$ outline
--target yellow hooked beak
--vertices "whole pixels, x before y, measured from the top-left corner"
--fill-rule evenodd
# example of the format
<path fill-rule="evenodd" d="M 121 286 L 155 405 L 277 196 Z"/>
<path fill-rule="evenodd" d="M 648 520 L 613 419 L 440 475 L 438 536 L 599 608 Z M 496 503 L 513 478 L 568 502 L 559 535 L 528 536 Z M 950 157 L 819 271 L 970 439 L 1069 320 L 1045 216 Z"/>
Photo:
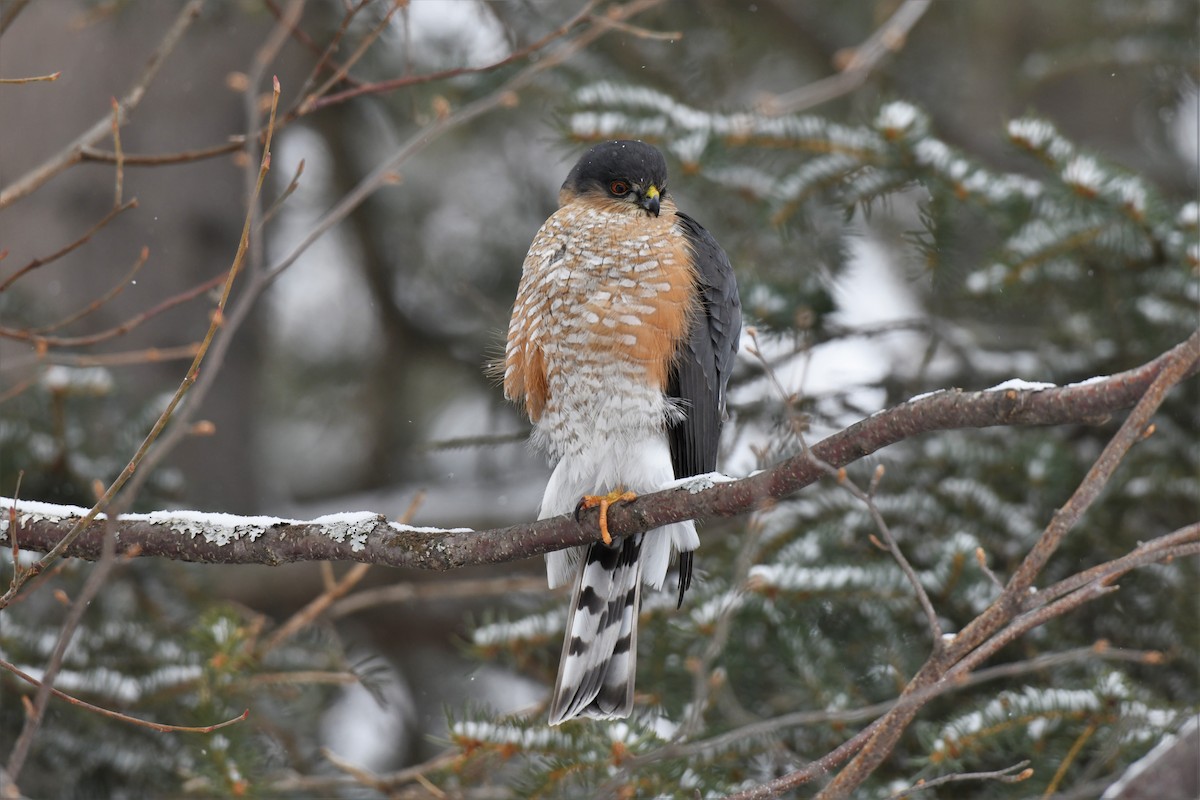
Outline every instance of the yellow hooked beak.
<path fill-rule="evenodd" d="M 660 194 L 659 190 L 655 185 L 651 184 L 644 192 L 639 203 L 640 206 L 654 215 L 658 217 L 660 210 Z"/>

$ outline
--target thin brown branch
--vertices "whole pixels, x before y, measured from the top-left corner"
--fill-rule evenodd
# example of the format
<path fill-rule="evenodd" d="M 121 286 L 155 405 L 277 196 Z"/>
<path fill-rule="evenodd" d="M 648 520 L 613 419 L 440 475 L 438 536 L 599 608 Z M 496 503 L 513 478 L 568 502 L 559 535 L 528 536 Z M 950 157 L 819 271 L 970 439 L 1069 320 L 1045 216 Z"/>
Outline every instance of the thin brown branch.
<path fill-rule="evenodd" d="M 119 295 L 132 281 L 148 261 L 149 253 L 148 247 L 143 246 L 141 252 L 128 272 L 105 293 L 74 313 L 55 323 L 45 326 L 30 329 L 30 333 L 37 334 L 47 334 L 67 326 L 93 313 Z"/>
<path fill-rule="evenodd" d="M 835 469 L 830 465 L 821 463 L 822 468 L 857 499 L 864 504 L 877 530 L 882 538 L 883 546 L 895 560 L 911 586 L 926 619 L 934 653 L 940 651 L 943 646 L 942 629 L 928 594 L 911 564 L 903 553 L 883 516 L 874 500 L 875 491 L 884 474 L 884 464 L 877 465 L 869 491 L 864 491 L 848 477 L 844 469 Z"/>
<path fill-rule="evenodd" d="M 2 293 L 24 275 L 40 267 L 53 262 L 87 243 L 91 237 L 108 225 L 112 220 L 125 211 L 137 207 L 139 201 L 135 198 L 126 203 L 116 205 L 111 209 L 96 223 L 77 239 L 49 255 L 42 257 L 36 257 L 2 282 L 0 282 L 0 293 Z"/>
<path fill-rule="evenodd" d="M 229 541 L 223 545 L 179 533 L 186 529 L 205 530 L 205 525 L 180 519 L 126 517 L 120 522 L 122 552 L 135 550 L 141 555 L 214 563 L 278 564 L 308 560 L 346 560 L 443 571 L 473 564 L 504 563 L 595 541 L 596 511 L 586 511 L 578 521 L 571 515 L 483 531 L 410 529 L 393 526 L 381 515 L 354 521 L 355 539 L 346 535 L 346 523 L 247 520 L 239 529 L 227 525 L 208 528 L 212 538 Z M 812 446 L 812 455 L 837 469 L 898 441 L 934 431 L 1006 425 L 1094 424 L 1137 402 L 1161 375 L 1172 381 L 1181 373 L 1194 373 L 1200 360 L 1200 331 L 1180 345 L 1140 367 L 1088 383 L 1048 389 L 971 392 L 943 391 L 882 411 Z M 787 497 L 819 479 L 825 472 L 803 453 L 749 477 L 708 486 L 704 475 L 680 487 L 642 496 L 609 509 L 609 528 L 615 535 L 625 536 L 686 519 L 704 520 L 737 516 Z M 49 547 L 77 523 L 78 517 L 22 512 L 27 550 Z M 94 559 L 98 551 L 98 523 L 88 519 L 84 532 L 70 549 L 71 556 Z M 254 540 L 238 530 L 255 532 Z M 1014 600 L 1012 614 L 1021 609 Z"/>
<path fill-rule="evenodd" d="M 306 162 L 302 158 L 298 163 L 296 171 L 291 180 L 280 196 L 273 201 L 270 207 L 265 210 L 258 224 L 260 229 L 265 226 L 270 219 L 279 211 L 290 197 L 299 187 L 299 180 L 303 174 Z"/>
<path fill-rule="evenodd" d="M 307 97 L 321 74 L 326 71 L 341 75 L 341 79 L 350 85 L 358 85 L 359 81 L 353 79 L 348 76 L 348 67 L 343 67 L 332 60 L 353 20 L 361 10 L 367 6 L 370 0 L 359 0 L 359 2 L 345 11 L 341 23 L 323 49 L 317 48 L 314 41 L 312 49 L 319 56 L 297 94 L 301 98 Z M 293 30 L 293 38 L 298 34 L 306 35 L 297 25 Z M 279 18 L 278 11 L 272 11 Z"/>
<path fill-rule="evenodd" d="M 305 98 L 300 105 L 299 110 L 300 115 L 305 114 L 313 101 L 324 95 L 345 78 L 349 71 L 366 53 L 376 40 L 390 24 L 393 16 L 405 5 L 407 0 L 393 0 L 391 8 L 362 39 L 347 61 L 337 68 L 321 86 L 313 93 Z M 347 14 L 347 19 L 344 25 L 348 23 L 350 18 L 362 5 Z"/>
<path fill-rule="evenodd" d="M 82 160 L 82 150 L 98 141 L 110 131 L 110 117 L 106 113 L 102 118 L 59 152 L 0 191 L 0 210 L 31 193 L 60 173 Z M 124 123 L 140 103 L 166 58 L 170 55 L 186 31 L 198 16 L 204 4 L 204 0 L 190 0 L 177 17 L 162 39 L 132 86 L 119 101 L 120 121 Z"/>
<path fill-rule="evenodd" d="M 336 50 L 342 34 L 335 34 L 330 44 L 323 48 L 319 45 L 298 25 L 293 24 L 288 28 L 291 36 L 304 47 L 319 57 L 316 67 L 326 70 L 337 69 L 338 65 L 336 61 L 332 60 L 332 55 Z M 271 14 L 280 22 L 284 22 L 284 15 L 276 0 L 263 0 L 266 6 Z M 345 76 L 344 81 L 352 85 L 358 85 L 359 81 L 351 76 Z M 311 76 L 302 87 L 306 87 L 312 83 Z M 361 0 L 359 7 L 365 6 L 368 0 Z M 345 26 L 353 14 L 346 12 L 351 16 L 343 21 Z"/>
<path fill-rule="evenodd" d="M 200 344 L 196 342 L 172 347 L 156 347 L 91 355 L 53 352 L 43 357 L 34 356 L 8 359 L 0 367 L 0 372 L 27 368 L 36 364 L 57 365 L 80 368 L 97 367 L 116 367 L 193 359 Z M 0 396 L 0 402 L 7 398 L 8 394 Z M 38 377 L 34 376 L 30 381 L 36 383 Z"/>
<path fill-rule="evenodd" d="M 769 114 L 789 114 L 808 109 L 849 93 L 861 86 L 886 55 L 897 52 L 903 47 L 911 30 L 932 4 L 932 0 L 905 0 L 885 23 L 857 48 L 839 53 L 839 73 L 816 81 L 793 91 L 771 99 L 761 110 Z"/>
<path fill-rule="evenodd" d="M 995 771 L 964 773 L 954 773 L 927 780 L 923 780 L 911 787 L 891 796 L 888 800 L 899 800 L 916 795 L 927 790 L 949 783 L 967 781 L 994 781 L 1002 783 L 1017 783 L 1026 780 L 1033 775 L 1034 771 L 1029 767 L 1029 760 L 1023 760 L 1009 767 Z"/>
<path fill-rule="evenodd" d="M 149 309 L 139 313 L 115 326 L 93 334 L 69 337 L 44 336 L 27 330 L 0 327 L 0 337 L 29 342 L 40 348 L 91 346 L 124 335 L 148 320 L 174 307 L 214 289 L 228 280 L 229 272 L 223 272 L 207 281 L 166 299 Z"/>
<path fill-rule="evenodd" d="M 29 4 L 30 0 L 11 0 L 5 8 L 2 15 L 0 15 L 0 36 L 2 36 L 13 23 L 17 17 L 23 10 Z"/>
<path fill-rule="evenodd" d="M 0 78 L 0 84 L 6 84 L 10 85 L 23 84 L 37 82 L 52 82 L 57 80 L 61 75 L 61 70 L 47 75 L 34 76 L 19 78 Z"/>
<path fill-rule="evenodd" d="M 50 688 L 50 694 L 71 704 L 106 717 L 160 732 L 209 733 L 245 720 L 249 714 L 248 709 L 237 717 L 207 726 L 183 726 L 152 722 L 91 704 L 67 694 L 58 689 Z M 8 661 L 0 658 L 0 667 L 26 682 L 36 687 L 42 686 L 42 682 L 27 674 Z"/>
<path fill-rule="evenodd" d="M 119 207 L 122 202 L 124 179 L 124 155 L 120 138 L 121 110 L 115 96 L 111 102 L 113 112 L 111 126 L 115 159 L 115 178 L 114 207 Z"/>
<path fill-rule="evenodd" d="M 244 136 L 231 137 L 229 142 L 211 147 L 173 153 L 154 155 L 125 154 L 123 158 L 125 166 L 142 166 L 153 167 L 194 162 L 232 153 L 242 149 L 244 145 Z M 103 151 L 90 146 L 80 149 L 80 160 L 107 163 L 116 163 L 117 153 L 110 151 Z"/>
<path fill-rule="evenodd" d="M 1177 554 L 1176 548 L 1200 542 L 1200 523 L 1196 523 L 1142 543 L 1132 552 L 1121 557 L 1085 570 L 1026 597 L 1023 608 L 1030 608 L 1042 605 L 1092 582 L 1100 580 L 1111 580 L 1135 568 L 1167 559 Z"/>

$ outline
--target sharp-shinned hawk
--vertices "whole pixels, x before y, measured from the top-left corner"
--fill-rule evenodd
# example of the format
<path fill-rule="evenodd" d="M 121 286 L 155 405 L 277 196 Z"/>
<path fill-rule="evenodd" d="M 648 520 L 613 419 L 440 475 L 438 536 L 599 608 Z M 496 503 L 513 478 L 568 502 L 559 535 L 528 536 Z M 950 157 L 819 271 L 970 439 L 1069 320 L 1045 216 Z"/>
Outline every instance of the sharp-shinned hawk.
<path fill-rule="evenodd" d="M 550 707 L 551 725 L 582 715 L 602 719 L 628 716 L 632 709 L 640 584 L 660 589 L 665 581 L 672 549 L 679 551 L 679 603 L 691 582 L 692 553 L 700 543 L 693 523 L 687 520 L 611 543 L 604 516 L 610 502 L 661 489 L 674 480 L 715 470 L 727 383 L 742 325 L 736 283 L 728 258 L 712 236 L 694 220 L 678 211 L 668 193 L 666 163 L 658 149 L 638 141 L 609 141 L 590 148 L 569 173 L 559 193 L 560 207 L 537 232 L 527 255 L 509 329 L 504 364 L 504 396 L 522 405 L 534 424 L 533 442 L 556 463 L 540 508 L 539 519 L 569 513 L 583 505 L 601 505 L 601 542 L 546 555 L 550 587 L 575 581 L 558 676 Z"/>

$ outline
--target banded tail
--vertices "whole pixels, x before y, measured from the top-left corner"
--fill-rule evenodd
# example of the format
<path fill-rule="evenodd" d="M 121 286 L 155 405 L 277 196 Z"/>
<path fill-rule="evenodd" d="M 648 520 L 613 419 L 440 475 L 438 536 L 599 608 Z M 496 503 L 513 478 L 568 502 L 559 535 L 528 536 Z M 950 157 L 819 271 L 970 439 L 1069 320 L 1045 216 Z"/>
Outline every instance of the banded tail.
<path fill-rule="evenodd" d="M 590 545 L 581 567 L 568 618 L 558 677 L 550 705 L 550 725 L 557 725 L 578 715 L 604 719 L 626 717 L 632 712 L 635 674 L 637 628 L 643 565 L 640 555 L 644 534 L 635 534 L 609 546 L 600 542 Z"/>

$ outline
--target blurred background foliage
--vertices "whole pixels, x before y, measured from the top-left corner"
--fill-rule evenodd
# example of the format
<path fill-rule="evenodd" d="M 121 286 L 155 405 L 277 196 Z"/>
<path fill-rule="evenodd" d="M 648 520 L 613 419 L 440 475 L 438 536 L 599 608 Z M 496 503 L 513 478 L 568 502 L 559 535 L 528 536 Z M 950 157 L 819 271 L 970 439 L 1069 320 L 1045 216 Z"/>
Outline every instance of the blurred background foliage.
<path fill-rule="evenodd" d="M 799 90 L 830 74 L 902 5 L 894 0 L 817 4 L 780 0 L 672 0 L 634 19 L 662 37 L 616 29 L 521 93 L 516 102 L 441 136 L 282 276 L 241 331 L 200 414 L 216 432 L 188 438 L 142 490 L 136 505 L 303 517 L 363 507 L 396 517 L 422 492 L 416 524 L 487 527 L 532 519 L 549 470 L 524 446 L 525 425 L 484 369 L 499 354 L 524 252 L 581 147 L 602 137 L 642 137 L 667 151 L 677 203 L 712 231 L 735 263 L 752 340 L 747 340 L 734 379 L 724 470 L 736 476 L 767 465 L 874 411 L 939 387 L 987 388 L 1011 377 L 1064 384 L 1141 365 L 1197 327 L 1199 78 L 1196 0 L 935 1 L 902 44 L 855 90 L 795 112 Z M 378 795 L 344 777 L 320 751 L 382 773 L 434 758 L 424 775 L 453 796 L 715 796 L 780 775 L 828 752 L 866 721 L 785 724 L 792 711 L 844 711 L 893 698 L 929 652 L 922 616 L 892 559 L 868 542 L 873 526 L 861 503 L 827 483 L 769 511 L 703 530 L 699 586 L 680 613 L 658 597 L 644 602 L 639 713 L 626 724 L 546 727 L 537 704 L 554 677 L 565 599 L 536 590 L 540 562 L 462 571 L 458 593 L 436 589 L 444 578 L 374 569 L 363 587 L 410 583 L 404 602 L 342 606 L 277 648 L 262 637 L 326 586 L 318 564 L 275 569 L 124 563 L 84 619 L 57 685 L 92 702 L 172 724 L 208 725 L 252 709 L 250 721 L 209 735 L 152 734 L 55 702 L 20 784 L 30 796 L 131 797 L 157 794 Z M 1197 706 L 1196 559 L 1192 559 L 1130 574 L 1119 592 L 1021 638 L 999 660 L 1014 663 L 1093 646 L 1092 654 L 971 687 L 934 701 L 862 796 L 886 797 L 918 778 L 1034 762 L 1029 782 L 954 784 L 942 797 L 1093 797 Z M 995 594 L 973 559 L 980 546 L 1002 580 L 1017 564 L 1116 428 L 1102 425 L 953 432 L 906 442 L 849 471 L 864 484 L 877 462 L 888 466 L 877 500 L 949 631 L 961 629 Z M 32 499 L 90 505 L 93 481 L 114 478 L 182 375 L 184 361 L 104 366 L 105 354 L 190 344 L 204 331 L 209 306 L 202 298 L 98 346 L 35 351 L 22 341 L 0 340 L 0 493 Z M 78 250 L 0 292 L 0 325 L 9 330 L 43 326 L 100 296 L 148 245 L 150 262 L 117 299 L 66 333 L 102 331 L 227 269 L 244 216 L 242 163 L 231 157 L 125 172 L 125 194 L 140 201 Z M 175 4 L 44 0 L 26 8 L 0 42 L 0 76 L 63 72 L 57 83 L 0 87 L 0 184 L 8 185 L 108 111 L 172 20 Z M 357 98 L 298 119 L 277 134 L 268 200 L 281 194 L 303 160 L 304 175 L 261 239 L 267 261 L 290 250 L 332 204 L 403 142 L 445 113 L 496 90 L 519 66 L 504 66 Z M 267 3 L 213 0 L 121 134 L 126 153 L 165 153 L 211 146 L 246 130 L 240 76 L 276 21 Z M 1156 418 L 1158 433 L 1133 450 L 1103 498 L 1048 567 L 1047 584 L 1196 520 L 1200 399 L 1195 379 L 1178 386 Z M 361 81 L 487 65 L 549 34 L 577 9 L 543 1 L 411 0 L 351 71 Z M 1 274 L 78 238 L 112 203 L 113 168 L 85 163 L 0 213 Z M 59 625 L 89 568 L 67 563 L 29 601 L 0 613 L 0 654 L 34 672 Z M 24 685 L 0 672 L 0 752 L 8 753 L 21 725 Z M 309 0 L 301 26 L 316 43 L 330 41 L 345 18 L 342 2 Z M 292 40 L 274 68 L 292 101 L 316 57 Z M 385 17 L 392 3 L 374 0 L 346 27 L 342 58 Z M 484 588 L 495 571 L 530 579 L 496 596 Z"/>

